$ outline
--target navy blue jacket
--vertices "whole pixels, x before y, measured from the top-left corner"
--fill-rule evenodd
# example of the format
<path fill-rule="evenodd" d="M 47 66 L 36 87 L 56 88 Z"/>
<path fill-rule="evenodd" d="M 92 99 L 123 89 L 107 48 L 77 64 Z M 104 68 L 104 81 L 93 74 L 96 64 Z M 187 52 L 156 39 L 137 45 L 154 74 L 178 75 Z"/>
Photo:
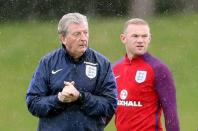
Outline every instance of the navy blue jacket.
<path fill-rule="evenodd" d="M 38 131 L 103 131 L 106 124 L 106 120 L 112 117 L 115 111 L 117 104 L 117 93 L 115 79 L 111 69 L 111 65 L 109 61 L 102 55 L 98 53 L 92 49 L 88 48 L 78 62 L 75 62 L 73 58 L 68 54 L 64 46 L 48 54 L 42 58 L 33 76 L 28 89 L 26 97 L 26 101 L 28 109 L 31 113 L 39 118 Z M 61 92 L 64 86 L 64 81 L 72 81 L 76 82 L 74 86 L 82 93 L 83 98 L 75 102 L 71 103 L 63 103 L 59 101 L 57 96 L 58 92 Z"/>

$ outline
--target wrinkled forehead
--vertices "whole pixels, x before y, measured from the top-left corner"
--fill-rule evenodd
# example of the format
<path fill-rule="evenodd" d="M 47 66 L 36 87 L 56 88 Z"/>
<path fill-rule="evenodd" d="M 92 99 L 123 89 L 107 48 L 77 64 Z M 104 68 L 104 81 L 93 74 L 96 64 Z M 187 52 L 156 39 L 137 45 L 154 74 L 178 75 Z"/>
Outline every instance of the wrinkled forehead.
<path fill-rule="evenodd" d="M 88 31 L 88 24 L 86 22 L 83 22 L 79 23 L 70 23 L 68 26 L 68 32 L 82 31 Z"/>
<path fill-rule="evenodd" d="M 150 29 L 148 25 L 142 24 L 130 24 L 126 27 L 125 32 L 125 33 L 129 34 L 128 33 L 132 34 L 130 33 L 137 34 L 146 34 L 150 35 Z"/>

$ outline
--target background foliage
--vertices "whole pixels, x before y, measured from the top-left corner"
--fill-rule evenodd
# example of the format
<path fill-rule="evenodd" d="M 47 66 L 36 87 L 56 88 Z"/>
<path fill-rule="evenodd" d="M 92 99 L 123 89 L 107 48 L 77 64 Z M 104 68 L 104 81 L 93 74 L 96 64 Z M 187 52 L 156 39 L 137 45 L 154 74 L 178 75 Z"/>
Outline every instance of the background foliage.
<path fill-rule="evenodd" d="M 148 10 L 144 10 L 149 3 L 149 2 L 153 2 L 154 4 L 155 5 L 147 8 L 153 8 L 154 14 L 171 14 L 175 12 L 193 11 L 197 11 L 198 9 L 198 1 L 196 0 L 140 0 L 103 0 L 105 1 L 99 0 L 0 0 L 0 22 L 8 21 L 13 20 L 19 20 L 26 19 L 24 20 L 41 19 L 54 19 L 59 18 L 64 14 L 70 12 L 80 12 L 84 14 L 102 16 L 126 16 L 130 14 L 130 12 L 134 12 L 131 7 L 135 5 L 138 1 L 142 1 L 142 4 L 135 6 L 139 6 L 138 7 L 143 9 L 139 10 L 144 12 L 142 13 L 147 13 Z"/>
<path fill-rule="evenodd" d="M 37 126 L 37 118 L 33 117 L 28 111 L 25 102 L 25 96 L 30 80 L 38 62 L 41 57 L 48 52 L 60 47 L 57 32 L 57 20 L 52 21 L 32 21 L 8 22 L 0 24 L 0 104 L 0 131 L 35 131 Z M 198 106 L 197 101 L 198 95 L 197 90 L 198 58 L 197 50 L 198 46 L 197 42 L 198 14 L 177 14 L 179 15 L 165 16 L 158 16 L 150 18 L 149 22 L 151 26 L 152 38 L 152 42 L 149 50 L 153 54 L 160 58 L 166 63 L 168 64 L 173 73 L 175 79 L 177 91 L 178 110 L 181 127 L 181 131 L 195 131 L 198 127 L 198 112 L 197 110 Z M 90 17 L 89 21 L 90 23 L 90 46 L 107 56 L 111 61 L 113 63 L 122 57 L 125 53 L 124 48 L 119 39 L 119 35 L 122 29 L 123 24 L 127 17 L 110 17 L 102 18 Z M 105 130 L 107 131 L 111 131 L 115 130 L 113 119 L 111 123 Z"/>

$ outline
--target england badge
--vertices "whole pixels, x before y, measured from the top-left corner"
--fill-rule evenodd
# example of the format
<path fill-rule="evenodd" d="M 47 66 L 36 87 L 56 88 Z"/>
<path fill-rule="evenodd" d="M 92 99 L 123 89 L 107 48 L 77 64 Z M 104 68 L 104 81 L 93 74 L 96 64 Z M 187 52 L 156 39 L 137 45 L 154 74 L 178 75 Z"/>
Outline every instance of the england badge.
<path fill-rule="evenodd" d="M 148 71 L 139 71 L 139 70 L 136 72 L 135 79 L 137 83 L 141 83 L 145 81 L 146 80 L 147 72 Z"/>
<path fill-rule="evenodd" d="M 95 78 L 97 74 L 97 67 L 92 65 L 88 65 L 87 63 L 86 67 L 86 71 L 85 72 L 87 77 L 91 79 Z"/>

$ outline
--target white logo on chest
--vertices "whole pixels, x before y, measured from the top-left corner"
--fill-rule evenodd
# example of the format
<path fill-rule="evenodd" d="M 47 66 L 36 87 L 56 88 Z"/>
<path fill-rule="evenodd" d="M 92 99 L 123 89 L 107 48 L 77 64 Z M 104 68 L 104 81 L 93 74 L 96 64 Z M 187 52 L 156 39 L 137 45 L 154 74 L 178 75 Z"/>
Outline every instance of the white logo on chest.
<path fill-rule="evenodd" d="M 87 77 L 91 79 L 95 78 L 97 74 L 97 69 L 96 65 L 98 65 L 93 63 L 83 62 L 86 63 L 86 67 L 85 72 Z"/>
<path fill-rule="evenodd" d="M 128 96 L 128 91 L 124 89 L 122 91 L 121 89 L 120 95 L 120 99 L 122 100 L 118 100 L 118 103 L 116 103 L 120 106 L 133 107 L 142 107 L 143 106 L 141 102 L 140 101 L 126 100 L 126 99 Z"/>
<path fill-rule="evenodd" d="M 59 69 L 55 71 L 56 70 L 52 70 L 51 74 L 52 73 L 54 75 L 61 71 L 62 70 L 64 69 Z"/>
<path fill-rule="evenodd" d="M 135 79 L 137 83 L 141 83 L 145 81 L 146 80 L 147 72 L 148 71 L 139 71 L 139 70 L 136 72 Z"/>
<path fill-rule="evenodd" d="M 120 93 L 120 97 L 123 101 L 124 100 L 127 98 L 128 94 L 127 90 L 123 89 L 123 91 L 122 89 Z"/>

